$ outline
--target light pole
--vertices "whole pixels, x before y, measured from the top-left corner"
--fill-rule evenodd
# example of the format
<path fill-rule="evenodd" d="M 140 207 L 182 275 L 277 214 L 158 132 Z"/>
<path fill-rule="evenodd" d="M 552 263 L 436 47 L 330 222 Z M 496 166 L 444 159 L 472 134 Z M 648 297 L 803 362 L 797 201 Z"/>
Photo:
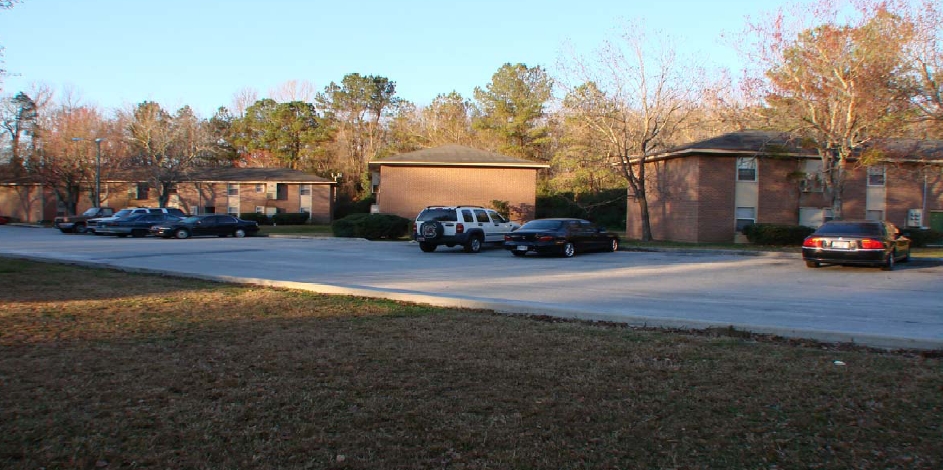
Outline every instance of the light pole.
<path fill-rule="evenodd" d="M 106 139 L 102 138 L 95 138 L 94 141 L 96 144 L 96 162 L 95 185 L 95 191 L 94 208 L 101 208 L 101 142 Z M 79 137 L 72 137 L 72 141 L 83 141 L 86 139 Z"/>

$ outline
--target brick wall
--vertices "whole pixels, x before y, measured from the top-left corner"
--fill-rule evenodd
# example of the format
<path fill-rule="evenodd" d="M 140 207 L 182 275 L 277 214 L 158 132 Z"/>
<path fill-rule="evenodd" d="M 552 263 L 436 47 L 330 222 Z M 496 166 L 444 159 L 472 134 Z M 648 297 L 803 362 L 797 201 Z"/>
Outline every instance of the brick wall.
<path fill-rule="evenodd" d="M 649 206 L 649 217 L 653 239 L 692 242 L 697 242 L 698 210 L 698 175 L 699 169 L 696 158 L 683 158 L 649 163 L 646 168 L 646 193 Z M 629 189 L 629 198 L 627 204 L 626 237 L 630 239 L 641 239 L 642 233 L 641 218 L 637 202 Z"/>
<path fill-rule="evenodd" d="M 735 192 L 737 172 L 736 165 L 736 158 L 724 157 L 702 156 L 698 159 L 699 169 L 699 192 L 698 227 L 697 242 L 733 243 L 735 236 Z"/>
<path fill-rule="evenodd" d="M 507 201 L 512 207 L 511 219 L 520 221 L 533 219 L 536 199 L 536 169 L 505 168 L 439 167 L 407 167 L 382 165 L 381 169 L 380 184 L 377 201 L 381 212 L 394 214 L 413 219 L 424 208 L 431 205 L 478 205 L 491 208 L 493 200 Z"/>
<path fill-rule="evenodd" d="M 799 167 L 797 160 L 789 159 L 760 158 L 758 162 L 758 196 L 757 219 L 758 223 L 797 224 L 800 194 L 798 181 L 792 177 Z"/>

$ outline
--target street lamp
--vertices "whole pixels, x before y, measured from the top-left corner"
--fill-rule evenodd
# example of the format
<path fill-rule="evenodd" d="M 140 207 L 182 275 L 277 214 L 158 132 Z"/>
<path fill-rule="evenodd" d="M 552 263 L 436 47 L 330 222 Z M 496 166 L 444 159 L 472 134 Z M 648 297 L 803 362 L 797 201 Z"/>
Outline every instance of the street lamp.
<path fill-rule="evenodd" d="M 101 208 L 101 143 L 105 138 L 95 138 L 94 141 L 96 144 L 96 163 L 95 186 L 95 208 Z M 71 141 L 82 141 L 86 139 L 79 137 L 73 137 Z"/>

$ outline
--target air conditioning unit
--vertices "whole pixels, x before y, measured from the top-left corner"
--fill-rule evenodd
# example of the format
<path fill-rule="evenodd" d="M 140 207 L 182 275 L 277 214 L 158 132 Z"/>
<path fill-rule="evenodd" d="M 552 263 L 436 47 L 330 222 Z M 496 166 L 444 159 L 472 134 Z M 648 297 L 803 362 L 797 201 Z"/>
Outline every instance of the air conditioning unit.
<path fill-rule="evenodd" d="M 922 209 L 909 209 L 908 211 L 906 225 L 908 227 L 923 227 L 923 213 Z"/>

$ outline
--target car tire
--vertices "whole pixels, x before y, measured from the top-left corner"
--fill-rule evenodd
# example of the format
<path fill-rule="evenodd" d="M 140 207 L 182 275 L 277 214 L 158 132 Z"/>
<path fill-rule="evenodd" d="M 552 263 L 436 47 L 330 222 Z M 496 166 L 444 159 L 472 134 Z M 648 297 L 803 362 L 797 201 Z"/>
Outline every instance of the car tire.
<path fill-rule="evenodd" d="M 146 236 L 147 232 L 146 230 L 142 230 L 138 229 L 136 230 L 132 230 L 131 235 L 135 238 L 142 238 Z"/>
<path fill-rule="evenodd" d="M 566 242 L 563 247 L 562 255 L 567 258 L 570 258 L 574 256 L 576 251 L 575 248 L 574 244 L 571 242 Z"/>
<path fill-rule="evenodd" d="M 243 238 L 247 235 L 245 230 L 241 228 L 237 228 L 233 233 L 233 236 L 237 238 Z"/>
<path fill-rule="evenodd" d="M 436 244 L 424 242 L 420 242 L 419 246 L 420 246 L 421 251 L 428 253 L 434 252 L 436 250 L 437 246 Z"/>
<path fill-rule="evenodd" d="M 820 263 L 813 261 L 805 261 L 805 264 L 807 268 L 818 268 L 821 266 Z"/>
<path fill-rule="evenodd" d="M 466 253 L 479 253 L 481 249 L 482 243 L 482 238 L 478 235 L 473 235 L 463 247 Z"/>
<path fill-rule="evenodd" d="M 178 239 L 185 239 L 189 237 L 190 235 L 189 231 L 185 229 L 179 229 L 174 232 L 174 236 Z"/>
<path fill-rule="evenodd" d="M 424 238 L 428 240 L 435 240 L 440 238 L 444 233 L 444 226 L 440 222 L 434 221 L 430 221 L 423 224 L 420 230 L 421 231 L 420 235 Z M 429 229 L 430 226 L 433 227 L 433 231 Z"/>
<path fill-rule="evenodd" d="M 613 238 L 611 242 L 610 251 L 614 252 L 618 251 L 619 247 L 619 243 L 618 239 Z"/>
<path fill-rule="evenodd" d="M 527 254 L 526 253 L 525 251 L 511 251 L 512 255 L 513 255 L 516 257 L 523 257 Z"/>
<path fill-rule="evenodd" d="M 896 251 L 889 254 L 881 267 L 882 271 L 893 271 L 895 263 Z"/>
<path fill-rule="evenodd" d="M 85 224 L 76 224 L 73 230 L 75 234 L 76 233 L 79 234 L 84 234 L 87 232 L 87 228 Z"/>

